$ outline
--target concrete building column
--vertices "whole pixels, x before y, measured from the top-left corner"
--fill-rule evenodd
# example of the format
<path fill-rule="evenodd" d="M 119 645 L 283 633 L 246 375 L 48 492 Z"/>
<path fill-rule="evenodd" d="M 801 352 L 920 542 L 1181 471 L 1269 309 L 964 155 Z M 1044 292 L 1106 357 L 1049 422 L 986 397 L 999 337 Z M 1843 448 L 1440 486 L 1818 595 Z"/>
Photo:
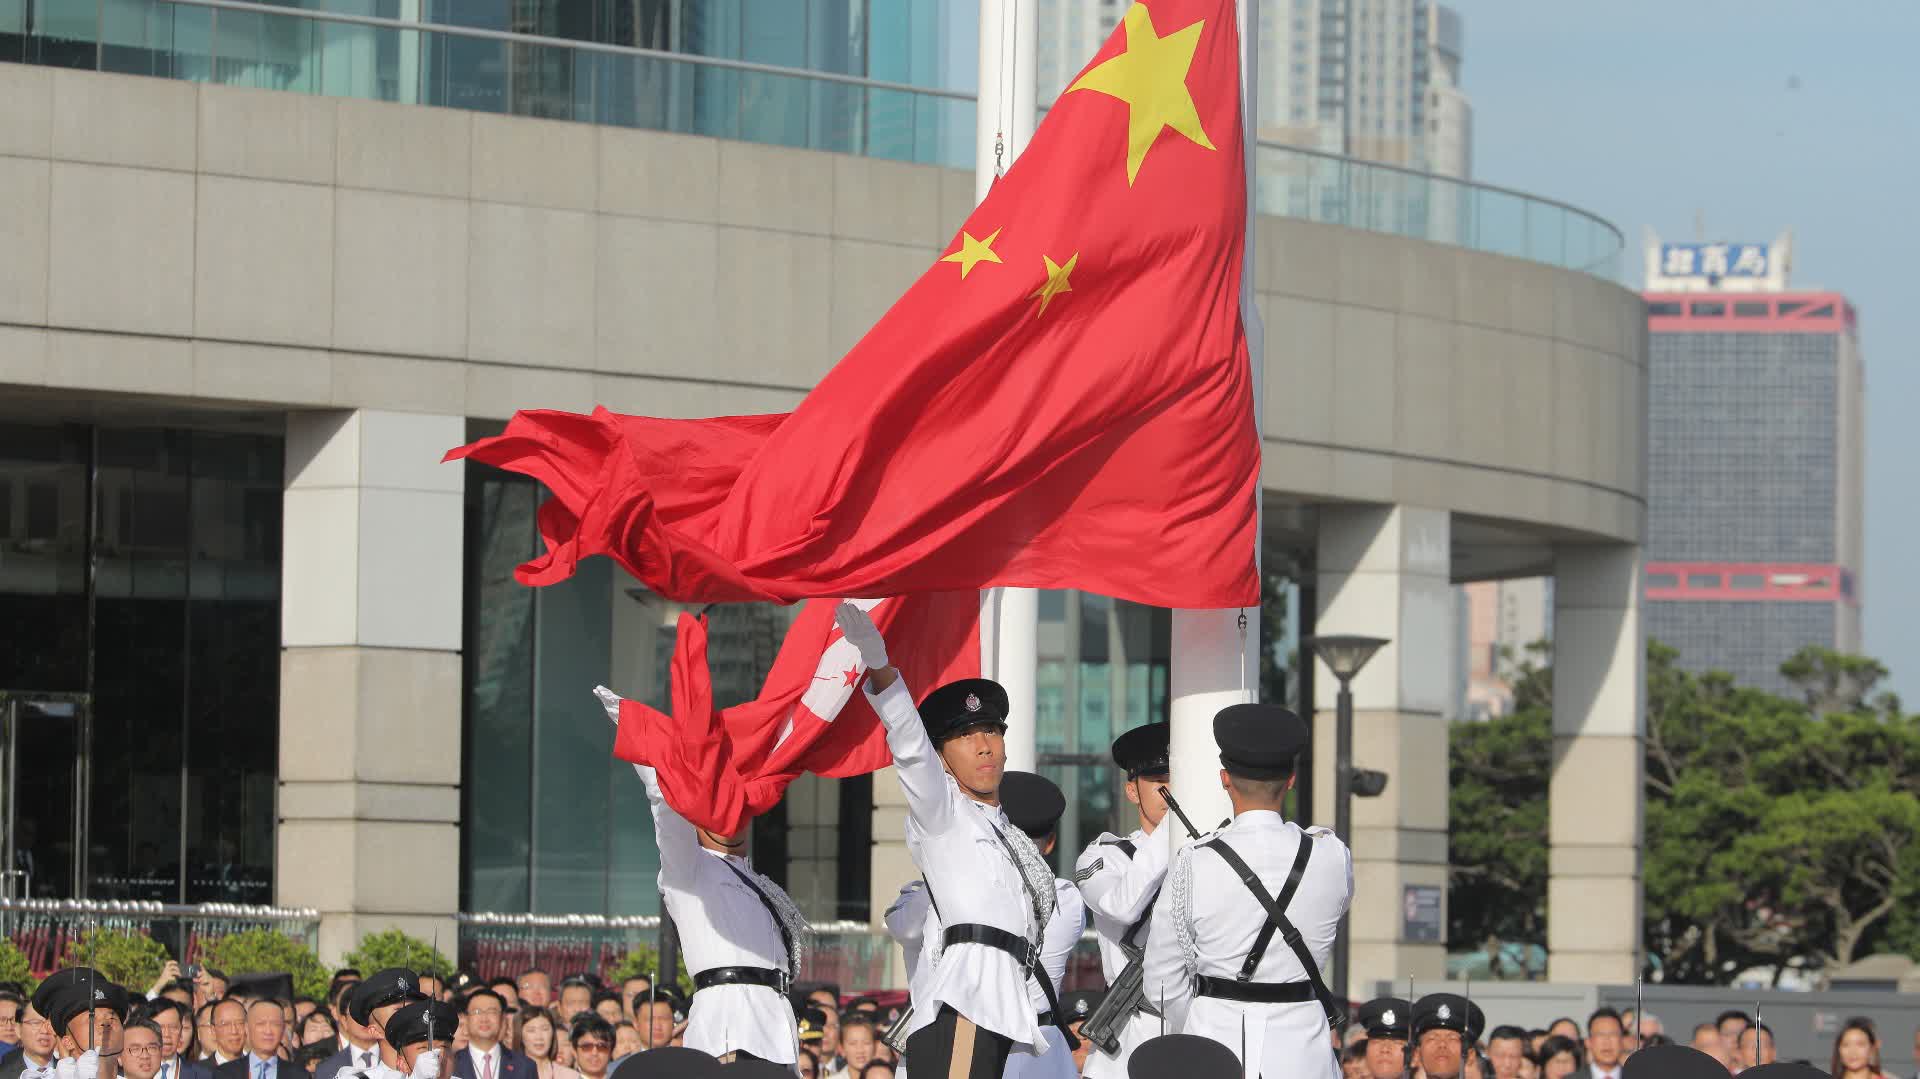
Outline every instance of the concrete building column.
<path fill-rule="evenodd" d="M 1639 968 L 1642 945 L 1641 843 L 1645 690 L 1639 547 L 1626 544 L 1562 546 L 1556 550 L 1553 673 L 1554 761 L 1550 792 L 1548 915 L 1549 981 L 1630 984 Z"/>
<path fill-rule="evenodd" d="M 1445 900 L 1448 860 L 1448 762 L 1446 710 L 1452 674 L 1453 629 L 1450 578 L 1450 518 L 1448 512 L 1401 506 L 1322 506 L 1317 547 L 1318 610 L 1313 632 L 1362 634 L 1390 639 L 1354 680 L 1353 758 L 1356 767 L 1385 771 L 1389 782 L 1381 797 L 1354 799 L 1352 813 L 1355 890 L 1350 917 L 1349 996 L 1365 1000 L 1377 980 L 1437 982 L 1445 973 Z M 1313 823 L 1333 826 L 1337 679 L 1322 665 L 1315 675 Z"/>
<path fill-rule="evenodd" d="M 453 954 L 458 897 L 461 740 L 463 467 L 438 463 L 445 450 L 466 440 L 463 417 L 360 410 L 290 413 L 287 428 L 284 530 L 276 902 L 321 910 L 321 957 L 329 964 L 371 931 L 398 927 Z"/>

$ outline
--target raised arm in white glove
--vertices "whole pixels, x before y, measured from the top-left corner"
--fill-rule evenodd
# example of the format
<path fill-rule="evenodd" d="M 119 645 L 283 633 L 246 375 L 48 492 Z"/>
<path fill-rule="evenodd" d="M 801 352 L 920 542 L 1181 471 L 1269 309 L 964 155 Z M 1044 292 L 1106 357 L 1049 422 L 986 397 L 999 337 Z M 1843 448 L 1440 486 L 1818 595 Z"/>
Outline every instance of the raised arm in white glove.
<path fill-rule="evenodd" d="M 422 1053 L 417 1059 L 410 1074 L 410 1079 L 438 1079 L 442 1073 L 441 1068 L 441 1061 L 443 1050 L 436 1048 Z"/>
<path fill-rule="evenodd" d="M 868 612 L 851 602 L 843 601 L 836 609 L 836 620 L 848 642 L 854 645 L 859 652 L 863 664 L 871 671 L 877 672 L 891 667 L 884 640 Z"/>

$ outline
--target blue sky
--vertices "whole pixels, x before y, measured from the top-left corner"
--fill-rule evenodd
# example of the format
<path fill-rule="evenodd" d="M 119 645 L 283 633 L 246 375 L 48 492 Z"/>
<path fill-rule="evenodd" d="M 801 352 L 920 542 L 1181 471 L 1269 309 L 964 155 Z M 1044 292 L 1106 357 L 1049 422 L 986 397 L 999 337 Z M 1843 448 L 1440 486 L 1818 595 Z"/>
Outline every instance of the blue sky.
<path fill-rule="evenodd" d="M 1711 239 L 1768 242 L 1785 226 L 1795 230 L 1794 284 L 1843 291 L 1859 310 L 1867 389 L 1866 565 L 1862 579 L 1866 652 L 1884 661 L 1909 708 L 1920 706 L 1920 552 L 1920 413 L 1920 118 L 1920 0 L 1746 0 L 1618 0 L 1577 5 L 1543 0 L 1448 0 L 1467 21 L 1463 83 L 1475 107 L 1474 178 L 1555 197 L 1598 213 L 1622 228 L 1632 252 L 1629 285 L 1638 286 L 1638 253 L 1646 225 L 1672 240 L 1692 239 L 1698 212 Z"/>

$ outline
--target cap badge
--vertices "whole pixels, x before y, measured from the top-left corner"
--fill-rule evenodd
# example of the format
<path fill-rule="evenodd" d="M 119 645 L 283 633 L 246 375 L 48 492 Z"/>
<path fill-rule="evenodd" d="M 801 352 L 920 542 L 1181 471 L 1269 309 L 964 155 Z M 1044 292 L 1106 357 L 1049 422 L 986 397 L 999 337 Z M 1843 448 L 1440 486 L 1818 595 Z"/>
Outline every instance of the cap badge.
<path fill-rule="evenodd" d="M 106 998 L 103 990 L 96 988 L 93 994 L 93 1000 L 105 1000 Z"/>
<path fill-rule="evenodd" d="M 411 987 L 405 977 L 396 978 L 396 983 L 398 988 L 403 991 L 410 991 Z"/>
<path fill-rule="evenodd" d="M 1387 1009 L 1382 1013 L 1381 1020 L 1384 1026 L 1392 1026 L 1396 1024 L 1396 1017 L 1393 1009 Z"/>
<path fill-rule="evenodd" d="M 979 697 L 974 694 L 969 694 L 965 699 L 964 704 L 965 710 L 970 713 L 976 713 L 980 711 L 982 707 L 982 703 Z"/>
<path fill-rule="evenodd" d="M 1450 1020 L 1451 1016 L 1450 1007 L 1443 1003 L 1438 1006 L 1436 1013 L 1437 1017 L 1443 1021 Z"/>

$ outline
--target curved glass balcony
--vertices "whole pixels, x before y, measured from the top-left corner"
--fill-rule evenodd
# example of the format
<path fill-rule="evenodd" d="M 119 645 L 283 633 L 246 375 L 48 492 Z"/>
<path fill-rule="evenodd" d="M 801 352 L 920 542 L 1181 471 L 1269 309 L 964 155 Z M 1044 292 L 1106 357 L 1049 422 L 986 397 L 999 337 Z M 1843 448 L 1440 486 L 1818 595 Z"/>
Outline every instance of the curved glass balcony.
<path fill-rule="evenodd" d="M 975 101 L 971 94 L 837 74 L 625 46 L 235 0 L 0 0 L 0 59 L 323 95 L 428 105 L 699 135 L 962 168 L 972 167 Z M 1261 211 L 1517 257 L 1618 280 L 1625 239 L 1614 225 L 1573 206 L 1512 190 L 1291 146 L 1259 145 L 1254 200 Z"/>

